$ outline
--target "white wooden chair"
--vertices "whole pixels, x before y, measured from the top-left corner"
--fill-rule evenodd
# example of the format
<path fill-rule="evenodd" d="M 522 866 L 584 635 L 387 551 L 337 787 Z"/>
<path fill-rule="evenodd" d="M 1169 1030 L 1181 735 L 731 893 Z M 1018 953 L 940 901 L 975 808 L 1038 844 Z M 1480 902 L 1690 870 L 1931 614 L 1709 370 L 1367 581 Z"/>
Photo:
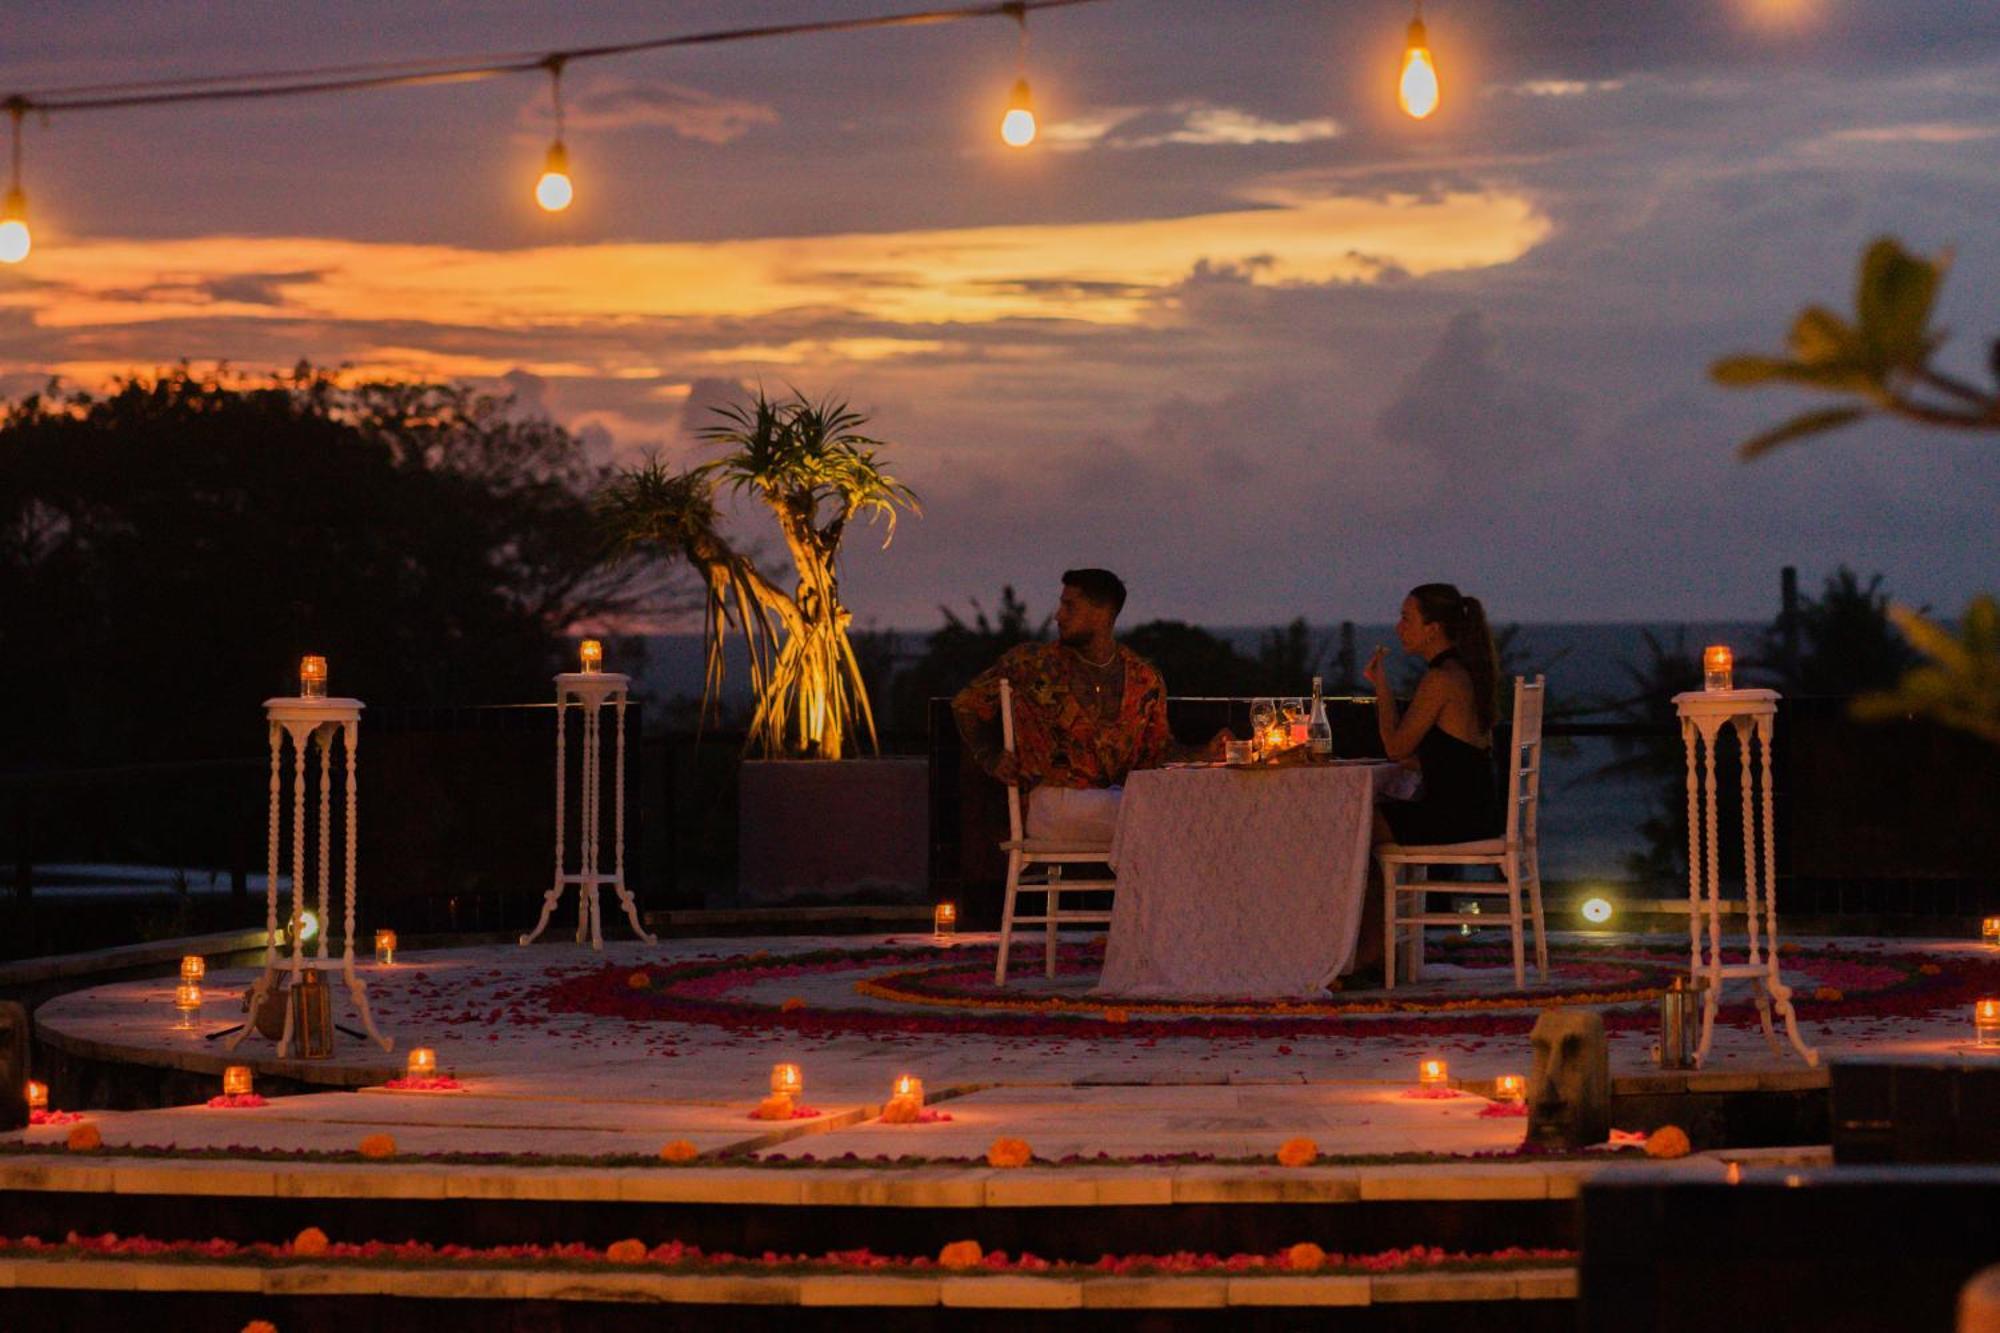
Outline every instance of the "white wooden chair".
<path fill-rule="evenodd" d="M 1005 986 L 1011 939 L 1017 925 L 1043 925 L 1045 940 L 1045 974 L 1054 978 L 1059 928 L 1062 923 L 1109 923 L 1111 911 L 1064 909 L 1061 895 L 1116 890 L 1116 881 L 1112 878 L 1064 880 L 1064 866 L 1077 863 L 1107 865 L 1110 842 L 1031 840 L 1025 835 L 1023 794 L 1017 782 L 1008 785 L 1009 838 L 999 845 L 1009 858 L 995 978 L 995 986 Z M 1000 703 L 1004 750 L 1011 755 L 1016 750 L 1010 682 L 1000 682 Z M 1043 894 L 1042 914 L 1033 916 L 1017 915 L 1017 895 L 1023 892 Z"/>
<path fill-rule="evenodd" d="M 1433 892 L 1457 897 L 1504 896 L 1507 904 L 1515 988 L 1524 988 L 1523 896 L 1534 933 L 1536 966 L 1543 982 L 1548 978 L 1547 945 L 1539 876 L 1537 823 L 1545 676 L 1516 678 L 1507 785 L 1507 820 L 1503 837 L 1462 843 L 1420 846 L 1384 844 L 1375 849 L 1384 884 L 1385 989 L 1395 988 L 1399 943 L 1407 946 L 1405 961 L 1408 981 L 1421 979 L 1424 931 L 1429 926 L 1493 926 L 1495 915 L 1426 910 L 1425 894 Z M 1434 884 L 1427 880 L 1428 868 L 1437 865 L 1489 865 L 1501 872 L 1499 882 Z"/>

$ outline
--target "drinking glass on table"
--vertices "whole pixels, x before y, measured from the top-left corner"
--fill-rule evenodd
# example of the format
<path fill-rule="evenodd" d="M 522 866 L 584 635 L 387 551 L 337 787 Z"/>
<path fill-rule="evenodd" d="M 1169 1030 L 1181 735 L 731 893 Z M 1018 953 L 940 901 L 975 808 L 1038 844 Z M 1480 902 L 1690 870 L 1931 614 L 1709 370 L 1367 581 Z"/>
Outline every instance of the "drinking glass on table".
<path fill-rule="evenodd" d="M 1301 698 L 1286 698 L 1279 701 L 1279 708 L 1288 745 L 1301 747 L 1306 741 L 1305 729 L 1309 716 L 1309 707 L 1307 701 Z"/>
<path fill-rule="evenodd" d="M 1272 727 L 1276 724 L 1278 713 L 1277 701 L 1269 698 L 1258 698 L 1253 700 L 1251 708 L 1251 738 L 1254 746 L 1260 750 L 1264 747 Z"/>

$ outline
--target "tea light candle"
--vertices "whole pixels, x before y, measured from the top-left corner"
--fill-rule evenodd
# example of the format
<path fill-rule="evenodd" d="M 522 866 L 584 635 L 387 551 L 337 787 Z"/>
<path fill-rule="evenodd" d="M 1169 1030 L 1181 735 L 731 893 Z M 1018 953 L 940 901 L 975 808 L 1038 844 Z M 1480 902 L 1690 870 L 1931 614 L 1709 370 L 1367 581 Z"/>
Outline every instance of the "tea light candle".
<path fill-rule="evenodd" d="M 223 1075 L 222 1086 L 224 1096 L 249 1096 L 253 1089 L 253 1075 L 251 1067 L 243 1065 L 233 1065 L 226 1067 Z"/>
<path fill-rule="evenodd" d="M 1995 947 L 2000 947 L 2000 917 L 1986 917 L 1982 923 L 1982 936 L 1986 943 Z"/>
<path fill-rule="evenodd" d="M 29 1080 L 26 1085 L 26 1097 L 29 1110 L 47 1112 L 49 1096 L 47 1085 L 39 1081 Z"/>
<path fill-rule="evenodd" d="M 940 902 L 935 906 L 933 915 L 934 935 L 942 937 L 952 935 L 955 931 L 957 915 L 955 903 L 949 902 Z"/>
<path fill-rule="evenodd" d="M 424 1079 L 435 1078 L 437 1073 L 437 1064 L 435 1052 L 432 1048 L 415 1047 L 409 1051 L 406 1066 L 406 1076 L 412 1079 Z"/>
<path fill-rule="evenodd" d="M 1975 1006 L 1975 1024 L 1976 1044 L 1982 1046 L 2000 1046 L 2000 999 L 1980 999 Z"/>
<path fill-rule="evenodd" d="M 802 1094 L 803 1086 L 802 1072 L 799 1066 L 793 1063 L 780 1063 L 773 1066 L 770 1079 L 770 1092 L 775 1095 L 784 1095 L 796 1098 Z"/>
<path fill-rule="evenodd" d="M 183 956 L 180 965 L 180 977 L 182 981 L 195 982 L 203 980 L 205 976 L 205 958 L 197 955 Z"/>
<path fill-rule="evenodd" d="M 893 1084 L 893 1098 L 914 1098 L 920 1107 L 923 1101 L 923 1084 L 920 1078 L 906 1073 L 897 1076 Z"/>
<path fill-rule="evenodd" d="M 1447 1082 L 1447 1064 L 1443 1059 L 1430 1058 L 1420 1061 L 1418 1082 L 1423 1086 L 1440 1086 Z"/>
<path fill-rule="evenodd" d="M 1265 743 L 1267 750 L 1274 752 L 1286 748 L 1288 741 L 1288 733 L 1285 727 L 1281 725 L 1275 725 L 1266 732 Z"/>
<path fill-rule="evenodd" d="M 374 945 L 376 962 L 381 965 L 393 965 L 395 952 L 397 945 L 397 936 L 394 930 L 380 929 L 375 932 Z"/>
<path fill-rule="evenodd" d="M 1714 645 L 1706 648 L 1703 654 L 1704 688 L 1709 691 L 1732 691 L 1733 653 L 1727 645 Z"/>
<path fill-rule="evenodd" d="M 1496 1095 L 1499 1100 L 1512 1103 L 1518 1103 L 1525 1100 L 1525 1081 L 1522 1076 L 1511 1074 L 1500 1076 L 1496 1081 Z"/>
<path fill-rule="evenodd" d="M 302 657 L 300 665 L 300 696 L 306 698 L 325 698 L 329 671 L 327 660 L 324 656 L 309 655 Z"/>
<path fill-rule="evenodd" d="M 200 984 L 190 981 L 183 981 L 177 985 L 175 995 L 175 1007 L 180 1013 L 179 1028 L 191 1028 L 194 1024 L 194 1016 L 201 1008 L 203 1002 Z"/>
<path fill-rule="evenodd" d="M 603 651 L 601 641 L 594 639 L 583 639 L 580 646 L 580 659 L 583 673 L 592 674 L 600 672 L 602 667 Z"/>

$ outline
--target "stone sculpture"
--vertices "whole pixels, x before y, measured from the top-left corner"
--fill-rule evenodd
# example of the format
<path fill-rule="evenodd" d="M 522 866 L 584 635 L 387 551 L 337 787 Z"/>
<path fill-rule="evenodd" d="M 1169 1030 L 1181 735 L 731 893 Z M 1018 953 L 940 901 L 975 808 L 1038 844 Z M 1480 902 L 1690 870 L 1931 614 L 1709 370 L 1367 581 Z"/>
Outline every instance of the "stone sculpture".
<path fill-rule="evenodd" d="M 1601 1014 L 1581 1008 L 1544 1009 L 1532 1030 L 1533 1063 L 1528 1092 L 1529 1118 L 1527 1141 L 1536 1147 L 1574 1149 L 1605 1143 L 1610 1133 L 1610 1087 L 1607 1038 Z"/>

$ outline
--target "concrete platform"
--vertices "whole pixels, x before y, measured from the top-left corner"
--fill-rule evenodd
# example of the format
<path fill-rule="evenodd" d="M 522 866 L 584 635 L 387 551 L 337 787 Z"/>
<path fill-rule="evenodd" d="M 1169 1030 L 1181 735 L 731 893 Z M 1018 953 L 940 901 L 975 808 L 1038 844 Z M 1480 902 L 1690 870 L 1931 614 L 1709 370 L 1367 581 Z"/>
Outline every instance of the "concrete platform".
<path fill-rule="evenodd" d="M 478 947 L 407 956 L 393 967 L 361 966 L 380 1027 L 398 1041 L 395 1053 L 343 1037 L 327 1061 L 277 1060 L 269 1042 L 252 1034 L 233 1056 L 206 1035 L 239 1018 L 233 999 L 256 975 L 245 968 L 211 971 L 206 990 L 216 997 L 197 1031 L 177 1030 L 169 980 L 124 981 L 66 994 L 36 1011 L 37 1040 L 67 1058 L 178 1070 L 205 1087 L 228 1063 L 248 1063 L 263 1077 L 366 1092 L 277 1097 L 259 1110 L 215 1110 L 202 1105 L 92 1114 L 110 1145 L 343 1151 L 368 1132 L 391 1131 L 405 1154 L 465 1152 L 551 1156 L 649 1156 L 670 1139 L 687 1139 L 705 1154 L 979 1156 L 997 1135 L 1026 1138 L 1041 1158 L 1194 1154 L 1223 1158 L 1265 1157 L 1300 1134 L 1336 1155 L 1501 1152 L 1521 1142 L 1522 1120 L 1481 1118 L 1483 1099 L 1409 1100 L 1417 1060 L 1441 1054 L 1459 1083 L 1477 1089 L 1501 1073 L 1527 1073 L 1531 1058 L 1524 1038 L 1454 1035 L 1268 1039 L 1252 1035 L 1119 1037 L 1101 1026 L 1081 1037 L 838 1031 L 810 1036 L 782 1027 L 639 1021 L 544 1011 L 533 997 L 545 985 L 582 972 L 754 954 L 772 967 L 814 949 L 931 944 L 929 936 L 608 943 L 602 956 L 570 944 Z M 1826 1071 L 1770 1054 L 1756 1031 L 1723 1027 L 1706 1070 L 1663 1074 L 1651 1065 L 1643 1031 L 1613 1036 L 1614 1090 L 1623 1096 L 1823 1089 Z M 1802 997 L 1805 1029 L 1826 1058 L 1846 1052 L 1936 1054 L 1965 1048 L 1963 1016 L 1820 1022 Z M 761 979 L 745 992 L 756 1003 L 895 1012 L 899 1006 L 855 993 L 855 981 L 899 966 L 893 955 L 877 968 Z M 799 1062 L 817 1118 L 775 1124 L 748 1119 L 776 1060 Z M 889 1127 L 873 1120 L 898 1072 L 920 1075 L 947 1122 Z M 402 1051 L 421 1043 L 466 1087 L 457 1093 L 392 1093 L 375 1087 L 402 1074 Z M 1473 994 L 1491 979 L 1447 977 L 1428 986 L 1441 1002 Z M 1976 943 L 1883 943 L 1947 957 Z M 30 1143 L 57 1136 L 48 1128 L 25 1131 Z"/>

